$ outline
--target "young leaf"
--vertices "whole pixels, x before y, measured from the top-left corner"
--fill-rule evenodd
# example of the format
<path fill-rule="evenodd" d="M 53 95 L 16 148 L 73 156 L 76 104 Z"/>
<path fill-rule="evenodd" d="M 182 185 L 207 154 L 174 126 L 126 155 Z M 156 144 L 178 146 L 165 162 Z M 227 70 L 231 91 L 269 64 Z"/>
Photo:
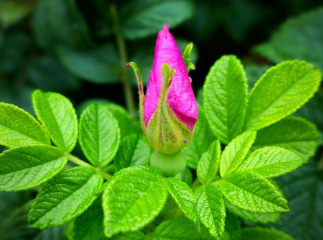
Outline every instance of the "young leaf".
<path fill-rule="evenodd" d="M 191 64 L 193 64 L 193 67 L 194 65 L 195 64 L 191 63 L 191 57 L 190 57 L 193 46 L 193 43 L 192 42 L 188 44 L 184 51 L 182 56 L 188 73 L 189 73 L 190 70 L 192 66 Z M 194 67 L 192 68 L 195 69 Z"/>
<path fill-rule="evenodd" d="M 91 104 L 84 110 L 81 116 L 80 121 L 80 127 L 79 131 L 80 133 L 79 142 L 84 153 L 86 157 L 94 166 L 102 168 L 109 164 L 112 160 L 118 150 L 119 145 L 120 141 L 120 131 L 117 120 L 113 116 L 113 115 L 109 110 L 107 106 L 98 104 Z"/>
<path fill-rule="evenodd" d="M 130 166 L 141 165 L 147 165 L 149 161 L 150 153 L 150 148 L 147 142 L 143 136 L 142 135 L 138 135 L 132 134 L 134 135 L 129 135 L 122 139 L 119 150 L 118 151 L 115 157 L 114 164 L 116 171 L 118 171 L 124 168 L 126 168 Z"/>
<path fill-rule="evenodd" d="M 83 214 L 76 218 L 75 222 L 74 223 L 74 240 L 105 240 L 106 238 L 103 231 L 103 217 L 102 202 L 100 196 Z"/>
<path fill-rule="evenodd" d="M 37 196 L 32 206 L 29 216 L 29 222 L 32 227 L 43 229 L 56 227 L 64 224 L 83 213 L 95 200 L 102 189 L 103 178 L 100 174 L 96 173 L 95 169 L 87 167 L 79 166 L 64 171 L 54 177 L 45 185 Z"/>
<path fill-rule="evenodd" d="M 183 212 L 185 216 L 193 222 L 198 230 L 200 230 L 200 224 L 198 216 L 196 212 L 196 199 L 191 188 L 185 183 L 182 181 L 176 178 L 164 178 L 165 182 L 167 183 L 168 189 L 169 192 L 180 208 Z"/>
<path fill-rule="evenodd" d="M 210 145 L 208 150 L 203 154 L 198 164 L 197 169 L 197 176 L 199 180 L 202 184 L 207 184 L 211 182 L 217 174 L 219 166 L 221 154 L 221 147 L 220 142 L 221 141 L 217 140 Z"/>
<path fill-rule="evenodd" d="M 270 68 L 258 81 L 250 93 L 246 117 L 246 130 L 258 130 L 274 123 L 289 115 L 294 112 L 309 100 L 317 90 L 321 80 L 321 74 L 319 70 L 315 69 L 313 65 L 303 61 L 294 60 L 296 61 L 287 61 Z"/>
<path fill-rule="evenodd" d="M 231 173 L 238 168 L 238 167 L 244 159 L 246 156 L 250 148 L 254 141 L 256 136 L 256 132 L 245 132 L 239 136 L 229 143 L 229 145 L 224 149 L 220 162 L 220 173 L 223 178 Z"/>
<path fill-rule="evenodd" d="M 200 188 L 196 192 L 197 206 L 197 210 L 201 220 L 204 225 L 208 228 L 210 232 L 216 239 L 220 239 L 224 231 L 226 212 L 223 197 L 219 188 L 219 187 L 213 184 L 210 184 Z"/>
<path fill-rule="evenodd" d="M 0 144 L 9 147 L 15 147 L 23 145 L 42 144 L 50 144 L 50 141 L 46 132 L 42 127 L 30 114 L 19 108 L 13 105 L 4 103 L 0 103 Z"/>
<path fill-rule="evenodd" d="M 209 234 L 209 232 L 206 228 L 202 226 L 201 231 L 197 231 L 193 223 L 188 220 L 187 218 L 182 217 L 180 218 L 175 218 L 165 221 L 158 226 L 155 231 L 152 240 L 172 240 L 176 239 L 189 240 L 197 240 L 195 239 L 204 240 L 215 240 L 215 238 Z"/>
<path fill-rule="evenodd" d="M 238 168 L 238 170 L 249 170 L 264 177 L 269 178 L 277 177 L 285 174 L 294 170 L 300 166 L 304 163 L 304 159 L 298 155 L 297 155 L 291 151 L 282 148 L 276 147 L 266 147 L 257 150 L 250 155 Z"/>
<path fill-rule="evenodd" d="M 309 157 L 313 156 L 316 150 L 319 137 L 319 133 L 314 125 L 302 118 L 289 117 L 280 121 L 257 132 L 257 136 L 255 141 L 251 149 L 257 149 L 268 146 L 276 146 L 288 149 L 303 157 L 305 162 Z"/>
<path fill-rule="evenodd" d="M 289 210 L 287 204 L 287 202 L 280 191 L 269 181 L 265 178 L 259 175 L 246 171 L 236 171 L 225 178 L 225 180 L 221 181 L 220 185 L 222 193 L 229 202 L 239 207 L 248 211 L 268 213 L 266 212 L 285 212 Z"/>
<path fill-rule="evenodd" d="M 48 132 L 50 137 L 56 146 L 67 152 L 71 152 L 76 144 L 78 132 L 78 126 L 77 117 L 74 109 L 71 103 L 68 99 L 61 95 L 57 93 L 53 93 L 49 92 L 45 93 L 40 90 L 35 90 L 32 96 L 34 109 L 39 120 Z"/>
<path fill-rule="evenodd" d="M 199 160 L 204 152 L 206 152 L 209 146 L 214 139 L 214 137 L 211 131 L 206 118 L 205 115 L 203 108 L 198 104 L 198 119 L 194 129 L 193 137 L 191 141 L 186 147 L 182 149 L 182 151 L 186 157 L 188 167 L 195 169 L 197 168 L 197 165 Z"/>
<path fill-rule="evenodd" d="M 47 181 L 61 171 L 67 163 L 67 159 L 64 155 L 64 152 L 55 147 L 43 145 L 30 145 L 16 148 L 6 151 L 0 155 L 0 191 L 17 191 L 29 189 L 39 185 Z"/>
<path fill-rule="evenodd" d="M 248 89 L 246 76 L 241 63 L 239 59 L 232 55 L 228 55 L 220 58 L 211 68 L 206 78 L 206 81 L 204 85 L 203 101 L 203 106 L 206 112 L 206 116 L 210 125 L 211 129 L 214 134 L 221 142 L 226 144 L 242 132 L 246 110 L 247 100 L 247 93 Z"/>
<path fill-rule="evenodd" d="M 283 232 L 273 229 L 258 227 L 246 227 L 248 228 L 243 228 L 241 232 L 241 240 L 287 240 L 293 240 L 293 238 Z"/>
<path fill-rule="evenodd" d="M 103 195 L 104 225 L 104 231 L 106 236 L 109 237 L 120 232 L 134 231 L 138 230 L 154 219 L 162 209 L 167 199 L 167 190 L 164 182 L 159 180 L 162 178 L 162 174 L 153 168 L 138 166 L 137 166 L 124 169 L 115 174 L 106 188 Z"/>

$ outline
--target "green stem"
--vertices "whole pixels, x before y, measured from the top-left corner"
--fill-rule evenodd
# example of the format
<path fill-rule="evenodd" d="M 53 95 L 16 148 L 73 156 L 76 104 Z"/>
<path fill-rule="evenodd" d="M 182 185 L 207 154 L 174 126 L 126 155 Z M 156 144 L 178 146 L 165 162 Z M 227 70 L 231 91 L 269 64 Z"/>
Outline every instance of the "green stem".
<path fill-rule="evenodd" d="M 122 70 L 121 78 L 123 86 L 126 103 L 127 108 L 130 114 L 134 117 L 135 117 L 135 107 L 133 99 L 133 95 L 131 87 L 127 81 L 127 54 L 125 41 L 121 34 L 120 35 L 119 26 L 119 22 L 117 10 L 116 6 L 114 4 L 110 6 L 110 10 L 113 21 L 114 28 L 114 32 L 116 39 L 121 60 Z"/>
<path fill-rule="evenodd" d="M 111 175 L 107 173 L 100 168 L 97 168 L 91 165 L 76 157 L 68 153 L 67 155 L 68 159 L 69 160 L 80 166 L 90 167 L 93 168 L 105 178 L 103 179 L 109 180 L 111 177 Z"/>

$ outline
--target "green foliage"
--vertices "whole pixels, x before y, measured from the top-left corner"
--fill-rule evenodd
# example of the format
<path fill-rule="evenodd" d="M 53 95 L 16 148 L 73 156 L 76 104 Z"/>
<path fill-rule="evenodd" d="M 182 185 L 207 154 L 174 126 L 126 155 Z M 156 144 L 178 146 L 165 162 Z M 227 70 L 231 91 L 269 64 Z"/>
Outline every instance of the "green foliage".
<path fill-rule="evenodd" d="M 207 227 L 212 235 L 217 239 L 221 239 L 221 237 L 224 231 L 225 219 L 226 213 L 225 209 L 224 200 L 219 187 L 212 184 L 210 184 L 205 187 L 201 187 L 196 191 L 197 207 L 197 211 L 201 220 L 205 227 Z"/>
<path fill-rule="evenodd" d="M 64 155 L 64 152 L 54 147 L 43 145 L 33 145 L 29 146 L 23 146 L 6 151 L 0 155 L 0 191 L 17 191 L 29 189 L 39 185 L 47 181 L 61 171 L 67 163 L 67 159 Z"/>
<path fill-rule="evenodd" d="M 246 76 L 241 63 L 234 55 L 228 55 L 220 58 L 211 68 L 207 76 L 204 86 L 203 98 L 204 98 L 203 106 L 206 111 L 206 115 L 212 131 L 217 138 L 223 143 L 227 144 L 234 138 L 241 133 L 244 124 L 244 120 L 247 102 L 247 89 L 248 89 Z"/>
<path fill-rule="evenodd" d="M 167 183 L 168 190 L 171 195 L 176 202 L 177 204 L 183 212 L 185 216 L 193 222 L 198 230 L 200 230 L 200 225 L 199 218 L 196 211 L 196 199 L 191 189 L 187 184 L 180 180 L 176 178 L 165 178 L 165 182 Z"/>
<path fill-rule="evenodd" d="M 289 210 L 287 205 L 287 201 L 284 198 L 281 192 L 269 181 L 263 177 L 254 173 L 246 171 L 236 171 L 228 176 L 220 183 L 221 191 L 222 193 L 229 202 L 239 207 L 248 211 L 267 213 L 268 212 L 285 212 Z"/>
<path fill-rule="evenodd" d="M 50 144 L 50 141 L 45 131 L 42 127 L 30 114 L 19 108 L 13 105 L 2 103 L 0 103 L 0 144 L 4 146 L 11 147 L 17 147 L 22 145 L 41 144 Z"/>
<path fill-rule="evenodd" d="M 37 116 L 39 120 L 47 131 L 51 139 L 56 146 L 67 152 L 71 152 L 76 144 L 78 132 L 78 128 L 77 117 L 74 109 L 70 101 L 66 98 L 60 94 L 54 93 L 49 92 L 45 93 L 40 90 L 36 90 L 33 94 L 33 105 Z"/>
<path fill-rule="evenodd" d="M 319 134 L 315 126 L 309 122 L 305 120 L 300 118 L 289 117 L 280 121 L 257 132 L 257 136 L 255 141 L 251 149 L 256 149 L 268 146 L 276 146 L 288 149 L 303 157 L 305 161 L 310 157 L 314 155 L 317 145 Z"/>
<path fill-rule="evenodd" d="M 229 144 L 225 149 L 221 157 L 220 164 L 220 173 L 223 178 L 224 178 L 237 169 L 246 156 L 250 148 L 254 141 L 256 136 L 256 132 L 245 132 L 237 137 L 232 141 Z"/>
<path fill-rule="evenodd" d="M 94 166 L 103 168 L 110 163 L 117 152 L 119 146 L 120 140 L 120 131 L 117 120 L 116 120 L 111 112 L 110 112 L 108 107 L 104 105 L 92 104 L 87 107 L 83 112 L 80 119 L 80 126 L 79 133 L 80 131 L 79 141 L 81 146 L 84 153 L 87 158 Z"/>
<path fill-rule="evenodd" d="M 294 170 L 303 164 L 304 161 L 303 158 L 288 150 L 282 148 L 274 147 L 266 147 L 255 151 L 239 166 L 238 170 L 244 170 L 251 171 L 264 177 L 269 178 L 277 177 L 285 174 Z"/>
<path fill-rule="evenodd" d="M 294 60 L 296 61 L 287 61 L 269 69 L 259 80 L 252 90 L 249 96 L 249 101 L 247 109 L 245 130 L 258 130 L 276 122 L 294 112 L 309 100 L 317 90 L 321 80 L 321 74 L 319 70 L 315 69 L 313 65 L 302 61 Z"/>
<path fill-rule="evenodd" d="M 196 169 L 198 164 L 198 162 L 204 152 L 206 152 L 209 146 L 212 142 L 214 138 L 213 134 L 212 134 L 206 118 L 205 115 L 203 108 L 198 104 L 198 119 L 194 129 L 193 138 L 189 144 L 184 148 L 183 147 L 182 151 L 185 156 L 187 160 L 187 163 L 190 168 Z"/>
<path fill-rule="evenodd" d="M 217 140 L 210 145 L 208 150 L 204 153 L 199 161 L 197 168 L 197 176 L 199 180 L 202 184 L 207 184 L 211 182 L 215 177 L 218 171 L 220 161 L 221 153 L 221 147 L 220 142 L 221 141 Z"/>
<path fill-rule="evenodd" d="M 113 177 L 104 192 L 103 197 L 104 223 L 104 231 L 106 236 L 110 237 L 115 234 L 120 232 L 135 231 L 141 228 L 154 219 L 162 209 L 166 201 L 167 195 L 167 190 L 164 182 L 159 180 L 162 176 L 160 172 L 150 168 L 136 167 L 132 167 L 120 172 Z"/>
<path fill-rule="evenodd" d="M 210 240 L 215 239 L 209 233 L 207 229 L 203 227 L 200 232 L 196 230 L 193 223 L 188 220 L 189 219 L 183 218 L 176 218 L 165 221 L 157 227 L 155 231 L 152 239 L 155 240 L 171 240 L 175 239 L 192 240 L 196 239 L 203 240 Z"/>
<path fill-rule="evenodd" d="M 225 232 L 229 235 L 231 240 L 240 240 L 241 238 L 241 234 L 240 221 L 238 217 L 234 214 L 229 211 L 226 211 L 225 228 Z"/>
<path fill-rule="evenodd" d="M 287 235 L 280 231 L 272 229 L 259 227 L 246 227 L 248 228 L 243 228 L 241 232 L 241 240 L 251 240 L 249 239 L 256 240 L 293 240 L 293 238 L 291 236 Z"/>
<path fill-rule="evenodd" d="M 72 219 L 83 213 L 95 200 L 97 198 L 97 194 L 102 190 L 103 178 L 100 174 L 96 173 L 95 169 L 87 167 L 80 166 L 66 170 L 57 175 L 48 182 L 37 196 L 32 206 L 28 219 L 31 226 L 42 229 L 51 228 L 61 225 L 68 222 Z"/>
<path fill-rule="evenodd" d="M 121 142 L 120 147 L 114 160 L 114 166 L 117 172 L 118 171 L 129 166 L 142 165 L 148 165 L 150 154 L 150 148 L 145 138 L 141 135 L 132 134 L 127 136 L 123 138 Z"/>

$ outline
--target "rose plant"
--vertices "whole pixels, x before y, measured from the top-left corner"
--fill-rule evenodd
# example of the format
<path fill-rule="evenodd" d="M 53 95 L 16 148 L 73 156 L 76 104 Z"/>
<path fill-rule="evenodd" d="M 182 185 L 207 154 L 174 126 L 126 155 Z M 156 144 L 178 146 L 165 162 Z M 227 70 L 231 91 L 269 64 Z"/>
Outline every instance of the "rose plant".
<path fill-rule="evenodd" d="M 289 210 L 287 201 L 278 185 L 271 179 L 293 171 L 309 160 L 316 150 L 319 134 L 315 126 L 304 119 L 289 116 L 308 101 L 317 90 L 321 80 L 321 72 L 311 64 L 304 61 L 285 61 L 269 69 L 258 81 L 249 94 L 246 75 L 241 62 L 234 55 L 222 56 L 211 68 L 204 84 L 202 105 L 197 104 L 191 87 L 190 70 L 196 68 L 190 61 L 190 55 L 193 45 L 189 44 L 182 56 L 166 24 L 157 37 L 153 66 L 145 95 L 139 68 L 132 61 L 128 65 L 134 69 L 139 89 L 140 122 L 143 134 L 126 134 L 120 126 L 122 117 L 134 128 L 138 127 L 125 111 L 118 109 L 115 105 L 91 104 L 84 109 L 79 120 L 70 100 L 57 93 L 36 90 L 32 95 L 33 105 L 38 121 L 27 112 L 11 104 L 0 103 L 0 144 L 9 149 L 0 155 L 0 191 L 20 191 L 36 187 L 40 190 L 31 206 L 28 219 L 32 227 L 42 229 L 54 228 L 69 223 L 74 229 L 74 239 L 156 239 L 257 239 L 292 239 L 288 235 L 276 230 L 257 226 L 241 227 L 240 218 L 255 223 L 273 223 Z M 70 154 L 78 142 L 87 161 Z M 196 169 L 196 177 L 193 182 L 193 173 Z"/>

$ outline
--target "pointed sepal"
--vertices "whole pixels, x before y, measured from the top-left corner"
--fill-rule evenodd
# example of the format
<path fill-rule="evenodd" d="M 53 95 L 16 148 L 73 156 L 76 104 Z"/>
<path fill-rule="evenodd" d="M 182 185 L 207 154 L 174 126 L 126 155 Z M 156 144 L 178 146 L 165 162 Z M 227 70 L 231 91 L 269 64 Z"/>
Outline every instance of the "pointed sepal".
<path fill-rule="evenodd" d="M 192 42 L 188 44 L 183 53 L 182 57 L 184 61 L 188 74 L 190 70 L 195 70 L 195 66 L 191 61 L 191 57 L 190 57 L 193 46 L 193 43 Z"/>

